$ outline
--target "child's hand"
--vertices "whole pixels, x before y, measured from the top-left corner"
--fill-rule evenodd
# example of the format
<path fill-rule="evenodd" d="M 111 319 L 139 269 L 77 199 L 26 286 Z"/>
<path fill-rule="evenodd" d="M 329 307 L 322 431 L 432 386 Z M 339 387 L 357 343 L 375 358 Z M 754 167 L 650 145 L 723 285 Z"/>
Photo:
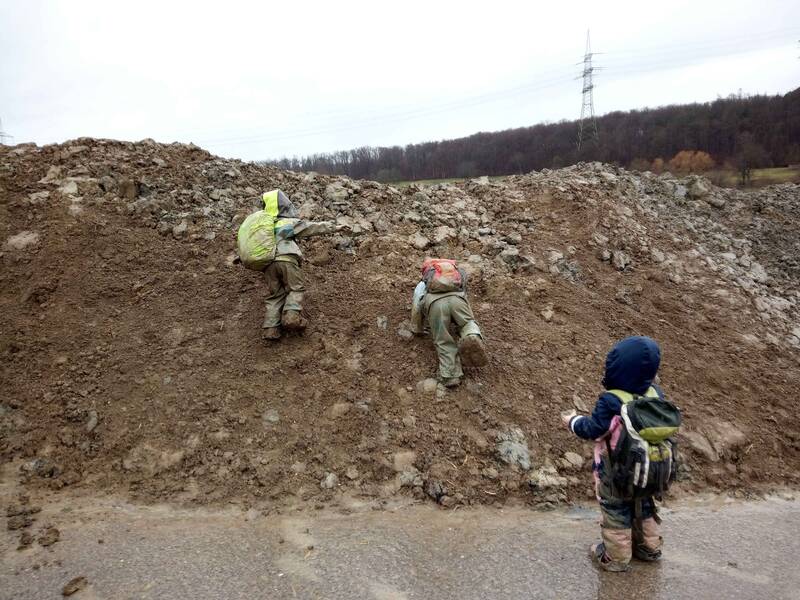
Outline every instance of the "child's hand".
<path fill-rule="evenodd" d="M 572 409 L 571 410 L 561 411 L 561 417 L 562 423 L 567 427 L 569 427 L 571 419 L 577 415 L 576 410 Z"/>

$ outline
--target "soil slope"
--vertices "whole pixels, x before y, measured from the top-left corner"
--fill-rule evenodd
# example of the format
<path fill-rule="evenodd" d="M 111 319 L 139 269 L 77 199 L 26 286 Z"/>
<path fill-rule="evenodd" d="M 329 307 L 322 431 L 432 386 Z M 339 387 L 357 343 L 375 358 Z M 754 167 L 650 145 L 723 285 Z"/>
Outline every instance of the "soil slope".
<path fill-rule="evenodd" d="M 714 188 L 703 178 L 633 173 L 597 163 L 515 177 L 399 190 L 376 183 L 285 171 L 219 158 L 191 145 L 80 139 L 61 145 L 0 147 L 0 455 L 4 461 L 20 460 L 27 485 L 121 492 L 141 500 L 274 505 L 332 501 L 340 492 L 372 498 L 403 494 L 431 497 L 444 505 L 502 502 L 515 496 L 541 505 L 591 496 L 590 448 L 561 427 L 558 412 L 572 406 L 590 410 L 599 391 L 604 355 L 616 339 L 633 334 L 651 335 L 663 345 L 661 384 L 684 411 L 682 488 L 760 489 L 800 483 L 800 422 L 795 395 L 800 387 L 800 248 L 800 186 L 786 184 L 748 193 Z M 269 346 L 259 340 L 265 287 L 260 275 L 232 264 L 236 228 L 262 191 L 278 187 L 290 194 L 305 216 L 347 224 L 352 233 L 305 241 L 309 331 Z M 447 391 L 424 380 L 435 375 L 436 359 L 430 339 L 410 338 L 406 320 L 419 266 L 426 255 L 453 256 L 470 269 L 470 300 L 489 344 L 490 366 L 469 374 L 460 389 Z M 509 439 L 513 450 L 529 449 L 531 465 L 509 462 Z"/>

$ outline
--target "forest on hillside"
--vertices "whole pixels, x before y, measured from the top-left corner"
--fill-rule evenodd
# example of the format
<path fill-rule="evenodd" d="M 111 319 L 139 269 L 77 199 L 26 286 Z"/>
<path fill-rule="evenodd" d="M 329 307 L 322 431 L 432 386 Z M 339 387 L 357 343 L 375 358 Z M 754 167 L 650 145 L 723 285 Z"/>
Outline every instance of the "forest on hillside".
<path fill-rule="evenodd" d="M 603 161 L 642 170 L 649 169 L 656 171 L 680 164 L 687 165 L 687 170 L 704 171 L 717 165 L 737 169 L 745 179 L 750 168 L 781 166 L 800 163 L 800 88 L 781 96 L 732 96 L 711 102 L 609 113 L 597 118 L 598 137 L 588 139 L 577 149 L 578 121 L 567 121 L 541 124 L 495 132 L 481 132 L 462 138 L 389 147 L 364 147 L 328 153 L 266 161 L 270 164 L 293 170 L 347 175 L 354 178 L 393 181 L 514 174 L 549 168 L 557 168 L 583 161 Z"/>

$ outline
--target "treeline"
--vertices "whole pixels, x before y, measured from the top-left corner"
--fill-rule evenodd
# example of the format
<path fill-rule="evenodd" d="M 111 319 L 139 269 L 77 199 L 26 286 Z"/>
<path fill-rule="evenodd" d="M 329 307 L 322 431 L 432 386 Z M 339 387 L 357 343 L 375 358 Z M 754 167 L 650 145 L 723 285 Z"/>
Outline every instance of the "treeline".
<path fill-rule="evenodd" d="M 594 160 L 641 168 L 647 165 L 667 163 L 682 151 L 689 149 L 710 156 L 715 164 L 740 168 L 743 161 L 752 167 L 779 166 L 800 163 L 800 88 L 783 96 L 733 96 L 708 103 L 670 106 L 654 109 L 613 112 L 597 118 L 599 139 L 586 141 L 579 152 L 577 146 L 578 121 L 566 121 L 494 132 L 482 132 L 463 138 L 390 147 L 362 147 L 350 150 L 268 161 L 285 169 L 347 175 L 354 178 L 390 181 L 515 174 Z"/>

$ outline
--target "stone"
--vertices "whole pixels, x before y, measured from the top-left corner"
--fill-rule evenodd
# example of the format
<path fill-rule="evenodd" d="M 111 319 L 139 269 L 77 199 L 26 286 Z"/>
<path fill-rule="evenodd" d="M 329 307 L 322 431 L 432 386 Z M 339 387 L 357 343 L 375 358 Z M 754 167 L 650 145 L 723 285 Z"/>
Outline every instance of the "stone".
<path fill-rule="evenodd" d="M 188 229 L 188 224 L 186 220 L 182 220 L 179 224 L 174 226 L 172 229 L 172 234 L 175 239 L 180 239 L 186 237 Z"/>
<path fill-rule="evenodd" d="M 420 233 L 418 232 L 409 237 L 409 243 L 415 248 L 419 250 L 424 250 L 431 245 L 431 241 Z"/>
<path fill-rule="evenodd" d="M 711 462 L 715 462 L 719 460 L 719 457 L 716 451 L 707 438 L 701 433 L 697 431 L 683 431 L 678 435 L 688 442 L 689 446 L 697 452 L 705 457 Z"/>
<path fill-rule="evenodd" d="M 434 230 L 433 239 L 434 244 L 440 244 L 444 242 L 457 236 L 456 232 L 453 228 L 443 225 L 438 227 Z"/>
<path fill-rule="evenodd" d="M 23 250 L 28 247 L 38 244 L 40 237 L 38 232 L 23 231 L 8 238 L 5 243 L 5 248 L 12 250 Z"/>
<path fill-rule="evenodd" d="M 528 480 L 529 485 L 535 489 L 542 490 L 546 490 L 554 488 L 563 488 L 568 484 L 568 480 L 564 477 L 559 475 L 555 467 L 551 466 L 544 466 L 531 474 Z"/>
<path fill-rule="evenodd" d="M 574 452 L 569 451 L 564 453 L 564 461 L 571 467 L 569 468 L 579 469 L 583 466 L 584 460 L 582 456 Z"/>
<path fill-rule="evenodd" d="M 422 395 L 435 395 L 438 385 L 438 381 L 434 378 L 427 378 L 422 380 L 417 383 L 416 388 L 417 394 Z"/>
<path fill-rule="evenodd" d="M 97 426 L 99 421 L 97 412 L 94 410 L 90 410 L 88 413 L 88 419 L 86 425 L 86 431 L 89 433 L 93 432 Z"/>
<path fill-rule="evenodd" d="M 544 309 L 540 311 L 540 315 L 541 315 L 545 322 L 550 322 L 554 315 L 553 305 L 547 305 Z"/>
<path fill-rule="evenodd" d="M 346 201 L 350 195 L 350 190 L 344 187 L 342 183 L 338 182 L 326 185 L 324 196 L 326 199 L 334 203 Z"/>
<path fill-rule="evenodd" d="M 525 437 L 522 431 L 519 427 L 509 427 L 511 428 L 497 434 L 497 444 L 496 449 L 499 459 L 509 465 L 516 466 L 525 471 L 529 470 L 531 466 L 530 459 L 530 454 Z"/>
<path fill-rule="evenodd" d="M 320 482 L 320 486 L 322 489 L 326 489 L 330 490 L 335 488 L 338 484 L 338 477 L 335 473 L 329 472 L 325 476 Z"/>
<path fill-rule="evenodd" d="M 88 584 L 87 578 L 83 576 L 79 576 L 72 579 L 64 585 L 61 592 L 63 596 L 67 597 L 72 595 L 84 589 Z"/>
<path fill-rule="evenodd" d="M 388 319 L 385 315 L 381 315 L 376 318 L 376 324 L 378 328 L 382 330 L 386 330 L 388 326 Z"/>
<path fill-rule="evenodd" d="M 512 246 L 506 248 L 500 253 L 500 257 L 502 261 L 511 266 L 515 266 L 518 262 L 520 253 L 518 248 Z"/>
<path fill-rule="evenodd" d="M 69 195 L 73 196 L 78 194 L 78 186 L 75 180 L 68 181 L 58 188 L 59 192 L 65 195 Z"/>
<path fill-rule="evenodd" d="M 45 184 L 51 183 L 57 181 L 61 178 L 62 168 L 59 166 L 53 165 L 49 167 L 46 176 L 38 181 L 40 182 L 38 183 Z"/>
<path fill-rule="evenodd" d="M 407 321 L 403 321 L 399 326 L 397 330 L 397 335 L 403 339 L 408 340 L 412 339 L 414 337 L 414 333 L 411 329 L 411 324 Z"/>
<path fill-rule="evenodd" d="M 424 482 L 422 476 L 416 468 L 412 467 L 410 469 L 400 472 L 397 477 L 397 480 L 401 487 L 421 487 Z"/>
<path fill-rule="evenodd" d="M 273 408 L 269 408 L 262 413 L 262 421 L 266 424 L 272 425 L 276 424 L 280 422 L 280 416 L 277 410 Z"/>
<path fill-rule="evenodd" d="M 706 180 L 702 178 L 694 178 L 690 185 L 688 186 L 687 191 L 690 198 L 695 199 L 702 199 L 708 196 L 712 190 L 710 183 Z"/>
<path fill-rule="evenodd" d="M 712 206 L 719 209 L 723 208 L 725 206 L 726 202 L 725 198 L 721 196 L 717 195 L 712 195 L 705 200 Z"/>
<path fill-rule="evenodd" d="M 41 192 L 36 192 L 28 194 L 28 199 L 30 204 L 36 205 L 44 203 L 50 196 L 50 191 L 39 191 Z"/>
<path fill-rule="evenodd" d="M 346 477 L 351 480 L 356 480 L 359 476 L 359 472 L 356 466 L 349 466 L 346 471 L 345 474 Z"/>
<path fill-rule="evenodd" d="M 755 281 L 762 284 L 768 281 L 769 277 L 766 271 L 762 265 L 756 261 L 752 261 L 749 273 L 751 278 Z"/>
<path fill-rule="evenodd" d="M 665 254 L 661 251 L 657 249 L 651 249 L 650 254 L 653 261 L 658 264 L 663 263 L 666 259 Z"/>
<path fill-rule="evenodd" d="M 619 271 L 623 271 L 631 264 L 631 260 L 628 255 L 621 251 L 613 251 L 611 254 L 611 260 L 614 267 Z"/>
<path fill-rule="evenodd" d="M 446 493 L 446 489 L 444 485 L 439 481 L 435 479 L 428 479 L 424 485 L 424 490 L 427 495 L 433 499 L 438 502 Z"/>
<path fill-rule="evenodd" d="M 574 408 L 580 413 L 584 413 L 585 414 L 589 412 L 589 410 L 586 404 L 576 392 L 573 396 L 572 400 Z"/>

